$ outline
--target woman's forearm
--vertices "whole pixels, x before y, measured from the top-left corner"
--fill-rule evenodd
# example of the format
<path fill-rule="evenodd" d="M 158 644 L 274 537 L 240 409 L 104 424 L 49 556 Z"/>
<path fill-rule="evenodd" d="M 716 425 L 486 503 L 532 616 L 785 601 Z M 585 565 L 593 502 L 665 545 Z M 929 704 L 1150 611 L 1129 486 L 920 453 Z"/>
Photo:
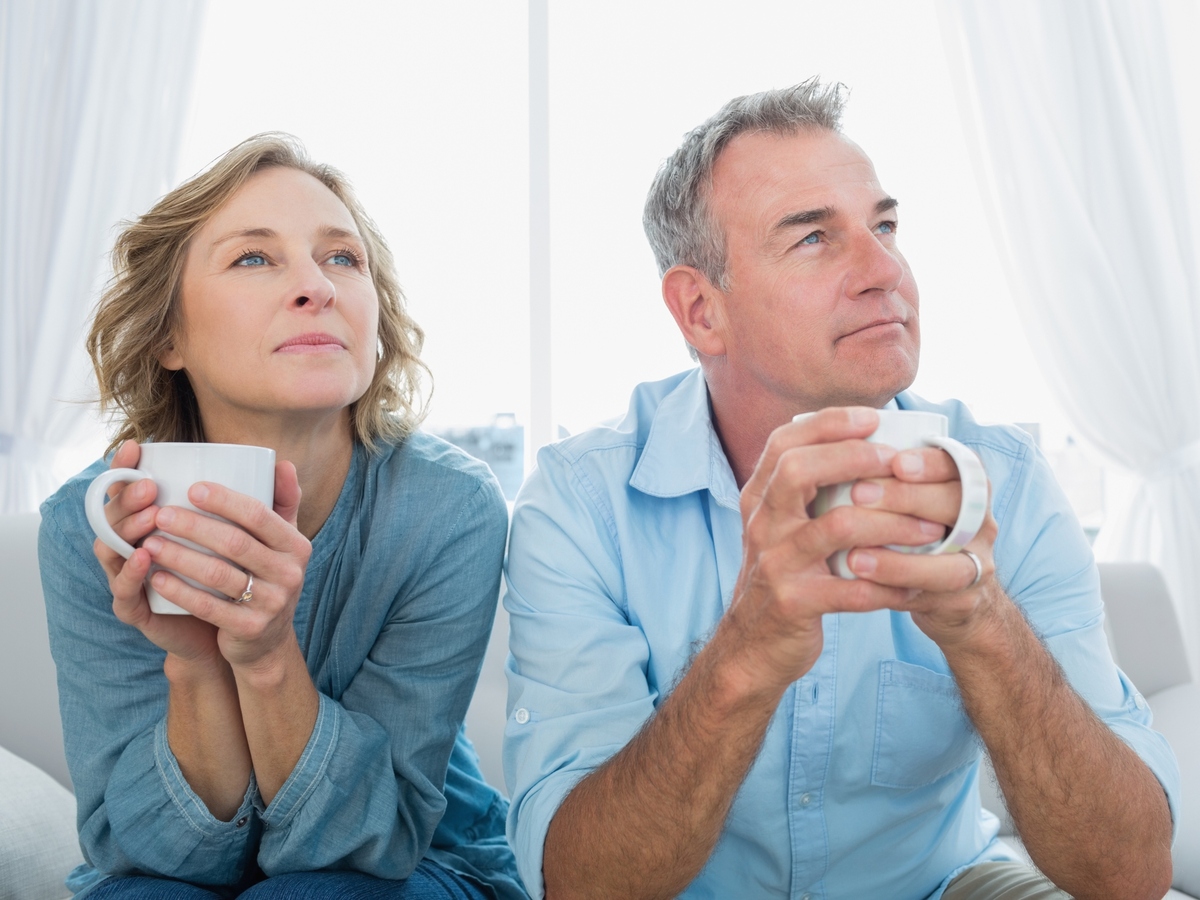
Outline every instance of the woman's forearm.
<path fill-rule="evenodd" d="M 295 768 L 312 734 L 319 708 L 319 698 L 298 645 L 293 640 L 284 644 L 276 656 L 250 667 L 237 666 L 234 670 L 241 720 L 245 725 L 245 735 L 260 794 L 268 806 Z"/>
<path fill-rule="evenodd" d="M 185 779 L 216 819 L 230 821 L 243 803 L 253 768 L 233 672 L 223 659 L 202 663 L 182 659 L 169 653 L 163 666 L 169 685 L 167 724 L 168 741 Z"/>

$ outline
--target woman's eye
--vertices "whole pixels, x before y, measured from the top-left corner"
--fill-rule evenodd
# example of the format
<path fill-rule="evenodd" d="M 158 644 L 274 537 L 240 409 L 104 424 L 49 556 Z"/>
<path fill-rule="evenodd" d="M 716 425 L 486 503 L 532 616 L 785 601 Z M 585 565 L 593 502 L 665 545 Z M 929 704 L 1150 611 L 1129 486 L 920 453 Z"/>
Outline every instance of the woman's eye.
<path fill-rule="evenodd" d="M 349 255 L 344 253 L 339 253 L 331 257 L 330 260 L 335 265 L 352 267 L 356 265 L 356 260 Z"/>
<path fill-rule="evenodd" d="M 246 253 L 239 257 L 234 264 L 237 266 L 250 267 L 265 266 L 267 261 L 261 253 Z"/>

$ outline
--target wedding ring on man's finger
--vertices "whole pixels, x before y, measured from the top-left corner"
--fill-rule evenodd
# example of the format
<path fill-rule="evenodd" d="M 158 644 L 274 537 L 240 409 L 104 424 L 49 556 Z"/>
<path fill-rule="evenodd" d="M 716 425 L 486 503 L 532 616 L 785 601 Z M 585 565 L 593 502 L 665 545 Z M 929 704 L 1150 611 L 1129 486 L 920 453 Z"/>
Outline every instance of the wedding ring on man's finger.
<path fill-rule="evenodd" d="M 236 603 L 246 603 L 251 601 L 253 597 L 253 584 L 254 582 L 252 573 L 246 573 L 248 576 L 248 582 L 246 588 L 239 597 L 231 598 L 232 601 Z"/>
<path fill-rule="evenodd" d="M 983 572 L 983 567 L 981 561 L 977 555 L 969 550 L 963 549 L 959 553 L 965 556 L 974 564 L 975 570 L 975 574 L 972 580 L 963 590 L 975 587 L 980 583 Z"/>

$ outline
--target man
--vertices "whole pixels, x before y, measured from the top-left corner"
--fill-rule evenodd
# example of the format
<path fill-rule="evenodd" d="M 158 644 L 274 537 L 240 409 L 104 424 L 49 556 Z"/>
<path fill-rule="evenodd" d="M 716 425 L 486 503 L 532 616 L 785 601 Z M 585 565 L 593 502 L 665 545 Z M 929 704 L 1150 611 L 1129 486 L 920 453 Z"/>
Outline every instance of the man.
<path fill-rule="evenodd" d="M 1136 691 L 1113 666 L 1103 632 L 1098 579 L 1088 543 L 1031 441 L 1016 429 L 978 426 L 960 404 L 932 405 L 906 392 L 917 371 L 919 337 L 917 288 L 897 243 L 896 202 L 881 189 L 869 159 L 838 131 L 842 93 L 816 82 L 733 100 L 690 136 L 656 176 L 644 221 L 661 270 L 663 298 L 700 363 L 698 370 L 636 389 L 626 419 L 545 449 L 514 510 L 507 575 L 511 636 L 506 776 L 513 795 L 508 832 L 533 897 L 887 898 L 1077 897 L 1160 899 L 1168 888 L 1177 764 Z M 886 544 L 926 544 L 954 522 L 960 499 L 956 470 L 941 449 L 895 452 L 866 442 L 883 407 L 936 410 L 950 418 L 950 433 L 979 453 L 990 476 L 993 509 L 966 554 L 911 556 L 883 549 Z M 1012 817 L 1034 861 L 1062 891 L 1008 855 L 978 799 L 980 740 L 990 754 Z M 820 485 L 857 480 L 852 505 L 810 519 L 806 511 Z M 858 580 L 835 578 L 825 560 L 844 548 Z M 825 410 L 798 424 L 795 413 Z"/>

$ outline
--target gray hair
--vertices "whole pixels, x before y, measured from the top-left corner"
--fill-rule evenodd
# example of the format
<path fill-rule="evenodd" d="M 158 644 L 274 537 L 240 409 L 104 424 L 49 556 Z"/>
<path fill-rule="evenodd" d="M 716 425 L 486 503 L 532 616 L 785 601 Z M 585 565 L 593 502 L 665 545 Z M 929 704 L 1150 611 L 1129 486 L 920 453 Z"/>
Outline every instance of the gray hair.
<path fill-rule="evenodd" d="M 789 135 L 805 130 L 823 129 L 838 133 L 845 100 L 845 86 L 839 83 L 824 85 L 815 77 L 788 88 L 766 91 L 732 99 L 704 123 L 687 134 L 681 146 L 660 167 L 651 186 L 644 209 L 643 226 L 657 261 L 660 277 L 675 265 L 690 265 L 701 271 L 712 284 L 723 290 L 727 288 L 725 241 L 723 231 L 708 209 L 714 166 L 721 152 L 733 138 L 747 131 Z"/>

